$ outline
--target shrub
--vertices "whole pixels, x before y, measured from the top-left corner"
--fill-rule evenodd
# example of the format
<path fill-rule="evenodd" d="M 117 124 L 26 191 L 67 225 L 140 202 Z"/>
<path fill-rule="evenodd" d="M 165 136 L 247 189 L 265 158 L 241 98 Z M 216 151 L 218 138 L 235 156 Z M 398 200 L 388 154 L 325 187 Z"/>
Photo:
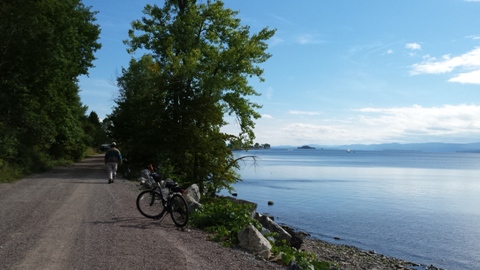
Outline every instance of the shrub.
<path fill-rule="evenodd" d="M 207 231 L 215 234 L 212 238 L 212 240 L 222 242 L 227 246 L 232 246 L 238 243 L 237 233 L 245 228 L 252 223 L 256 228 L 261 229 L 261 226 L 259 222 L 251 217 L 251 205 L 234 203 L 227 199 L 223 198 L 214 198 L 191 213 L 190 221 L 193 226 L 204 229 Z"/>
<path fill-rule="evenodd" d="M 272 242 L 272 253 L 280 257 L 283 265 L 289 265 L 293 261 L 302 269 L 328 270 L 334 269 L 338 269 L 337 265 L 333 262 L 319 261 L 315 254 L 305 251 L 301 251 L 297 249 L 286 244 L 285 240 L 282 241 Z"/>
<path fill-rule="evenodd" d="M 260 230 L 262 226 L 259 222 L 251 217 L 251 205 L 235 203 L 225 198 L 216 198 L 204 203 L 201 206 L 192 212 L 189 221 L 191 225 L 205 230 L 214 234 L 211 240 L 221 242 L 226 246 L 233 246 L 238 244 L 238 232 L 244 229 L 251 224 Z M 274 238 L 268 236 L 274 236 L 275 232 L 266 236 L 272 244 L 272 253 L 280 257 L 282 264 L 287 265 L 294 261 L 302 269 L 328 270 L 333 269 L 337 269 L 337 265 L 332 262 L 319 261 L 315 255 L 305 251 L 301 251 L 286 244 L 285 240 L 275 242 Z"/>
<path fill-rule="evenodd" d="M 5 183 L 14 182 L 14 181 L 19 179 L 23 176 L 22 171 L 20 167 L 13 166 L 8 163 L 4 161 L 0 160 L 0 183 Z"/>
<path fill-rule="evenodd" d="M 96 149 L 92 147 L 88 147 L 84 152 L 83 156 L 84 155 L 86 157 L 94 156 L 94 155 L 98 154 L 98 150 L 96 150 Z"/>

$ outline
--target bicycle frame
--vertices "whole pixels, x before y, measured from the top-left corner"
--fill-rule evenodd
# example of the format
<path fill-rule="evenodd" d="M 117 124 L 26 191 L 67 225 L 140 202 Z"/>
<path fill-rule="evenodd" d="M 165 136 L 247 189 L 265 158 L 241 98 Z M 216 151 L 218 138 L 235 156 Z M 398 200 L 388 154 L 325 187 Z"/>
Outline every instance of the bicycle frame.
<path fill-rule="evenodd" d="M 178 193 L 183 194 L 183 189 L 179 188 L 177 183 L 173 181 L 165 181 L 165 187 L 168 191 L 168 194 L 164 194 L 161 182 L 162 182 L 162 179 L 159 173 L 153 172 L 153 166 L 152 168 L 151 165 L 149 166 L 150 174 L 154 180 L 157 186 L 152 189 L 158 189 L 162 202 L 164 206 L 167 210 L 170 213 L 171 209 L 168 198 L 172 196 L 174 193 Z M 152 196 L 152 200 L 151 204 L 152 206 L 154 202 L 154 198 Z"/>
<path fill-rule="evenodd" d="M 138 195 L 136 200 L 137 208 L 141 214 L 148 218 L 159 219 L 163 219 L 165 212 L 169 212 L 176 226 L 181 227 L 185 226 L 187 223 L 189 214 L 188 205 L 185 199 L 182 195 L 183 191 L 178 185 L 178 183 L 168 179 L 163 181 L 160 174 L 156 173 L 153 168 L 150 164 L 147 177 L 154 180 L 150 189 L 144 190 Z"/>

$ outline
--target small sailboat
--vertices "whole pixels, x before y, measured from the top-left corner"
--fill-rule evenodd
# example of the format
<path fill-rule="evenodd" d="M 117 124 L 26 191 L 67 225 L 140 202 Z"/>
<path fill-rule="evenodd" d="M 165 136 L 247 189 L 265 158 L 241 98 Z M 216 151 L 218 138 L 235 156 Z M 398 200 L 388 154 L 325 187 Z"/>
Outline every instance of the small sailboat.
<path fill-rule="evenodd" d="M 347 153 L 351 153 L 351 151 L 349 147 L 347 150 Z"/>

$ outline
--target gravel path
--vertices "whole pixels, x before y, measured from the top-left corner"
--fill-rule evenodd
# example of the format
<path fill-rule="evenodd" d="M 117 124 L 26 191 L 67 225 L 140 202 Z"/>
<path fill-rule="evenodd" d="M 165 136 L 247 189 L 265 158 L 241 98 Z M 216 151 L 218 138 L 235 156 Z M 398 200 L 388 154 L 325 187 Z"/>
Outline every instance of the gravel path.
<path fill-rule="evenodd" d="M 87 159 L 68 167 L 56 168 L 45 174 L 33 175 L 14 184 L 0 184 L 0 269 L 192 269 L 285 269 L 277 265 L 256 259 L 251 255 L 236 249 L 223 248 L 217 243 L 206 240 L 207 236 L 205 232 L 190 228 L 186 230 L 177 230 L 169 216 L 162 221 L 146 219 L 139 214 L 135 205 L 136 196 L 139 191 L 134 182 L 119 180 L 112 184 L 108 184 L 102 154 Z"/>
<path fill-rule="evenodd" d="M 140 215 L 136 208 L 135 200 L 140 188 L 133 181 L 117 180 L 112 184 L 107 184 L 107 176 L 103 161 L 103 155 L 97 155 L 68 167 L 61 167 L 44 174 L 34 175 L 11 184 L 0 184 L 0 269 L 33 269 L 37 270 L 76 269 L 186 269 L 191 270 L 214 269 L 287 269 L 277 264 L 260 260 L 242 250 L 222 247 L 217 243 L 208 241 L 206 232 L 192 228 L 178 230 L 168 216 L 161 221 L 148 219 Z M 361 250 L 354 247 L 337 245 L 314 239 L 306 239 L 302 248 L 315 254 L 319 259 L 336 262 L 341 270 L 371 269 L 438 269 L 432 266 L 420 265 Z"/>

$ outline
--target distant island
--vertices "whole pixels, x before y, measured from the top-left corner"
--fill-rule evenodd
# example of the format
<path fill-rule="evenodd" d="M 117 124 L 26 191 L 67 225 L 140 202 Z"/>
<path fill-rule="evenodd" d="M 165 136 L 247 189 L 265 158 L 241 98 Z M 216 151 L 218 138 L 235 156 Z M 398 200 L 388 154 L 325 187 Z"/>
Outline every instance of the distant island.
<path fill-rule="evenodd" d="M 298 147 L 294 145 L 283 145 L 273 146 L 270 148 L 277 149 L 281 148 L 284 149 L 310 149 L 333 150 L 339 150 L 344 151 L 347 149 L 355 149 L 355 152 L 362 151 L 373 151 L 406 152 L 426 152 L 461 153 L 480 153 L 480 142 L 468 143 L 448 143 L 435 142 L 431 143 L 408 143 L 404 144 L 396 143 L 372 144 L 360 144 L 338 145 L 326 145 L 312 144 L 314 147 L 306 145 L 304 146 Z"/>
<path fill-rule="evenodd" d="M 317 148 L 313 147 L 307 145 L 303 145 L 305 146 L 297 147 L 297 149 L 315 149 Z"/>

